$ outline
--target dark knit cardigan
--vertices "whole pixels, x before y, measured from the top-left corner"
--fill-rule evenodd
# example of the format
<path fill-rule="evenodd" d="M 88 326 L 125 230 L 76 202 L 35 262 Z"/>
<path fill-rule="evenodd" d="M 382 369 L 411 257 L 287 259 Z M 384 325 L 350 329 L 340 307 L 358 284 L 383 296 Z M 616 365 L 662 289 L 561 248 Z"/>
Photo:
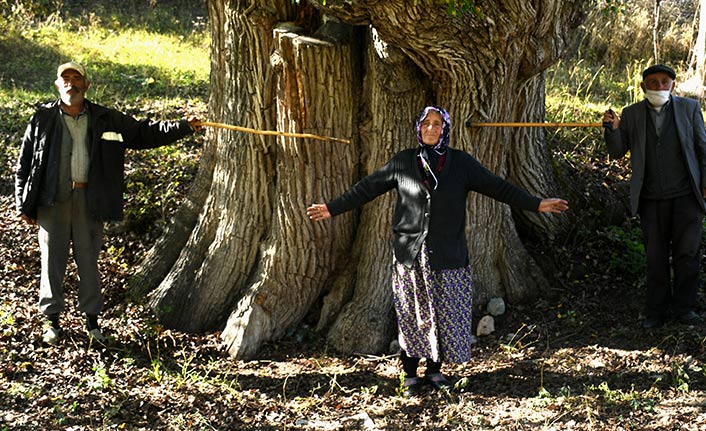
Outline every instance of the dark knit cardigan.
<path fill-rule="evenodd" d="M 393 222 L 393 251 L 397 261 L 410 267 L 418 254 L 425 239 L 429 250 L 431 268 L 435 270 L 459 268 L 468 265 L 468 250 L 465 233 L 467 196 L 471 190 L 524 210 L 537 211 L 541 199 L 531 195 L 492 173 L 470 154 L 449 147 L 437 190 L 428 190 L 424 184 L 417 160 L 418 148 L 404 150 L 395 155 L 386 165 L 361 180 L 340 196 L 327 203 L 331 215 L 335 216 L 358 207 L 394 188 L 398 195 Z"/>

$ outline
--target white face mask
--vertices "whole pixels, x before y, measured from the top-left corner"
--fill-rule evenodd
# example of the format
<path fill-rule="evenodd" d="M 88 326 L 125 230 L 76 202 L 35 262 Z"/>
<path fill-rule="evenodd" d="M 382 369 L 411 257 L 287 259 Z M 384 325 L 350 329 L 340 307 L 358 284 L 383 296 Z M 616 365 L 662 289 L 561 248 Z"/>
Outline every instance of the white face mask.
<path fill-rule="evenodd" d="M 645 96 L 651 105 L 656 107 L 660 107 L 664 105 L 669 99 L 670 95 L 670 91 L 666 90 L 658 91 L 660 90 L 645 90 Z"/>

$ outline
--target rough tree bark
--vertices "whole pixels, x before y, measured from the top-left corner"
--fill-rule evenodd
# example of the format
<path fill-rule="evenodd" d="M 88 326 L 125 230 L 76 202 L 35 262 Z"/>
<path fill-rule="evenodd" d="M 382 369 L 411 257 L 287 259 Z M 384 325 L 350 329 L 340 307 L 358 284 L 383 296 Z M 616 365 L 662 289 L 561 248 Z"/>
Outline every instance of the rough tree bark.
<path fill-rule="evenodd" d="M 306 205 L 335 197 L 362 176 L 378 168 L 397 151 L 417 144 L 412 128 L 415 115 L 426 103 L 444 105 L 452 115 L 452 146 L 469 151 L 491 169 L 538 195 L 555 195 L 556 189 L 541 131 L 465 128 L 466 119 L 502 121 L 542 120 L 544 116 L 543 72 L 565 49 L 563 37 L 575 21 L 582 2 L 553 0 L 477 2 L 483 14 L 448 15 L 445 6 L 435 1 L 371 0 L 312 2 L 314 6 L 288 1 L 209 1 L 212 32 L 211 120 L 261 129 L 315 133 L 352 139 L 351 145 L 219 131 L 211 133 L 212 156 L 206 157 L 182 224 L 162 239 L 145 261 L 137 277 L 159 319 L 168 326 L 196 332 L 224 327 L 222 338 L 231 355 L 242 358 L 253 357 L 264 342 L 278 338 L 309 315 L 336 349 L 346 352 L 383 352 L 396 331 L 389 289 L 391 254 L 389 239 L 394 192 L 380 198 L 358 211 L 312 225 L 303 214 Z M 479 303 L 489 296 L 502 296 L 517 302 L 539 295 L 546 283 L 518 237 L 515 221 L 546 237 L 559 228 L 564 218 L 527 214 L 514 216 L 508 207 L 474 193 L 469 200 L 469 241 Z"/>

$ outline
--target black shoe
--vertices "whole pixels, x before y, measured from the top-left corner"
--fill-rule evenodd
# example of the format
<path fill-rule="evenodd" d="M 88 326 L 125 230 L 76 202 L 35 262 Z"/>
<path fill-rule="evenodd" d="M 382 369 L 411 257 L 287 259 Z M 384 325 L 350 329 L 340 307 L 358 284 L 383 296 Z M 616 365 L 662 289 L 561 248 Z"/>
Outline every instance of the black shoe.
<path fill-rule="evenodd" d="M 417 396 L 421 391 L 424 384 L 423 380 L 417 377 L 413 377 L 415 378 L 410 378 L 406 379 L 403 385 L 403 389 L 402 394 L 403 396 L 408 398 Z"/>
<path fill-rule="evenodd" d="M 453 384 L 446 379 L 441 373 L 434 373 L 436 374 L 426 375 L 425 378 L 426 382 L 431 385 L 434 389 L 438 390 L 442 390 L 449 391 L 453 388 Z"/>
<path fill-rule="evenodd" d="M 660 317 L 648 317 L 643 320 L 642 325 L 643 329 L 655 329 L 660 327 L 664 325 L 664 320 Z"/>
<path fill-rule="evenodd" d="M 677 320 L 680 323 L 688 325 L 697 325 L 703 323 L 703 318 L 693 310 L 679 316 Z"/>
<path fill-rule="evenodd" d="M 98 315 L 86 314 L 86 330 L 89 332 L 95 329 L 100 329 L 100 327 L 98 323 Z"/>

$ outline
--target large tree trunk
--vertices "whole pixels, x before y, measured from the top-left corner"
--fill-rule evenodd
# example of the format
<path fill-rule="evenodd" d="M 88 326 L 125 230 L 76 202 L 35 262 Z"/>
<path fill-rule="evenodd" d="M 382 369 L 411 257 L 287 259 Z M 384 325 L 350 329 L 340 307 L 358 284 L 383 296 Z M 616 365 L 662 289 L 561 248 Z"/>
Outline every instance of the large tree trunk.
<path fill-rule="evenodd" d="M 271 180 L 275 172 L 274 138 L 219 130 L 215 134 L 216 150 L 210 191 L 188 240 L 167 276 L 150 296 L 150 304 L 165 325 L 191 331 L 201 331 L 222 326 L 249 279 L 259 277 L 253 271 L 260 256 L 259 249 L 271 225 L 275 183 Z M 212 28 L 212 56 L 219 60 L 212 72 L 212 97 L 209 109 L 212 120 L 259 129 L 273 129 L 276 115 L 271 84 L 273 77 L 270 55 L 273 51 L 272 30 L 277 23 L 291 18 L 296 10 L 290 2 L 209 2 L 210 15 L 217 17 Z M 198 173 L 206 175 L 209 170 L 204 169 Z"/>
<path fill-rule="evenodd" d="M 357 166 L 357 139 L 350 145 L 288 138 L 277 140 L 273 217 L 268 235 L 261 245 L 259 265 L 227 323 L 223 338 L 232 355 L 247 357 L 254 355 L 263 341 L 281 336 L 286 329 L 300 321 L 317 300 L 326 281 L 345 255 L 353 233 L 353 213 L 341 218 L 338 226 L 322 224 L 314 225 L 309 222 L 304 211 L 305 204 L 333 194 L 354 180 Z M 354 63 L 350 45 L 336 45 L 317 39 L 298 35 L 280 27 L 276 32 L 278 129 L 290 132 L 314 132 L 326 135 L 334 133 L 347 137 L 353 136 L 353 117 L 358 107 L 354 104 Z"/>
<path fill-rule="evenodd" d="M 361 221 L 351 253 L 354 269 L 338 279 L 336 286 L 353 287 L 352 300 L 345 305 L 328 334 L 329 342 L 346 352 L 381 352 L 387 347 L 395 329 L 390 284 L 392 265 L 391 230 L 390 225 L 396 198 L 395 193 L 388 193 L 365 206 L 361 213 Z M 371 30 L 366 40 L 364 88 L 360 127 L 362 154 L 367 155 L 363 162 L 362 176 L 376 170 L 400 150 L 416 144 L 416 137 L 411 122 L 425 104 L 428 87 L 421 72 L 400 49 L 388 45 L 380 39 L 375 30 Z M 331 316 L 345 304 L 340 300 L 348 298 L 352 294 L 342 295 L 336 290 L 326 297 L 324 318 L 319 321 L 319 329 L 324 329 L 329 322 Z"/>
<path fill-rule="evenodd" d="M 430 102 L 446 107 L 452 115 L 451 146 L 470 152 L 489 168 L 539 196 L 557 193 L 541 130 L 475 129 L 465 127 L 466 119 L 502 121 L 542 120 L 544 116 L 543 72 L 565 48 L 563 38 L 581 3 L 554 0 L 482 2 L 482 15 L 468 14 L 454 17 L 436 2 L 341 0 L 314 4 L 325 18 L 308 5 L 294 5 L 290 0 L 243 2 L 210 0 L 213 63 L 210 114 L 213 120 L 256 128 L 351 138 L 351 145 L 289 138 L 271 138 L 220 131 L 210 134 L 214 156 L 205 158 L 196 183 L 209 193 L 196 192 L 187 219 L 180 233 L 193 226 L 187 241 L 166 237 L 157 247 L 174 244 L 181 254 L 152 252 L 139 273 L 147 290 L 170 268 L 163 281 L 150 294 L 151 305 L 165 325 L 196 332 L 226 325 L 222 337 L 231 355 L 252 358 L 263 343 L 281 336 L 309 314 L 318 316 L 317 330 L 327 331 L 330 344 L 344 352 L 383 352 L 395 333 L 390 287 L 391 264 L 390 231 L 394 192 L 381 197 L 360 210 L 317 224 L 310 224 L 303 211 L 309 203 L 329 200 L 387 161 L 396 151 L 416 145 L 412 121 L 421 108 Z M 468 235 L 478 303 L 493 295 L 520 302 L 541 294 L 546 282 L 519 239 L 516 222 L 539 237 L 548 237 L 560 227 L 563 218 L 523 213 L 514 215 L 507 206 L 474 194 L 470 195 Z M 159 265 L 153 265 L 156 253 L 164 257 Z M 298 17 L 302 29 L 288 23 Z"/>

